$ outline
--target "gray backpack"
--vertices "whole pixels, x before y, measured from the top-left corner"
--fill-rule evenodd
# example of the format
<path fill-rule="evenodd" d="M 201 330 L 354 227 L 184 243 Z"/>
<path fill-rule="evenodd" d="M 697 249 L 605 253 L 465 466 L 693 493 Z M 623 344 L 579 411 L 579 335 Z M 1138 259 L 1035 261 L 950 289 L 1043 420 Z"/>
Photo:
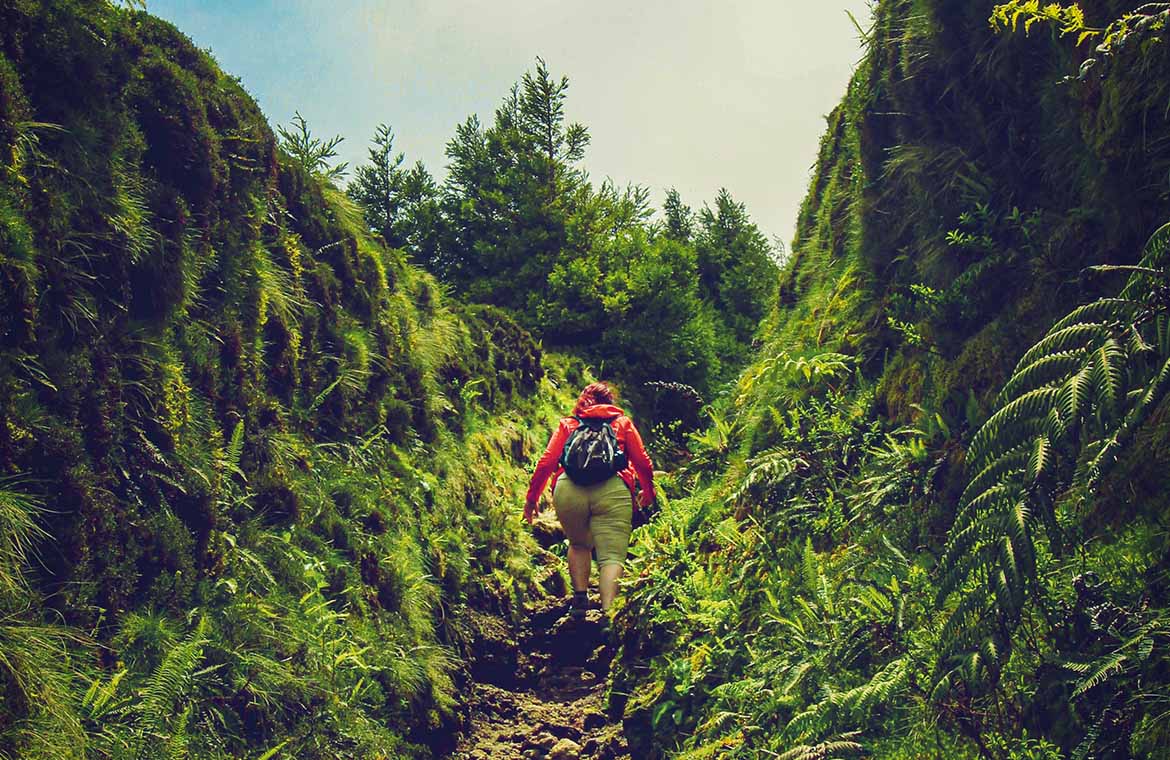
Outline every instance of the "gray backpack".
<path fill-rule="evenodd" d="M 603 482 L 627 467 L 627 457 L 618 440 L 613 427 L 613 419 L 588 418 L 574 417 L 579 423 L 578 427 L 571 433 L 565 443 L 559 462 L 565 473 L 575 485 L 590 486 Z"/>

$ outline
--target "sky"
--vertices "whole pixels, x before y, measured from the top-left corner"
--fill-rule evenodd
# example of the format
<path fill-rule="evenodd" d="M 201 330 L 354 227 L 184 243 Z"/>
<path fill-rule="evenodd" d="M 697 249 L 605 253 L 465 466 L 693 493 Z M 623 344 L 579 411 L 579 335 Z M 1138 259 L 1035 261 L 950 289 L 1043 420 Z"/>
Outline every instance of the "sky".
<path fill-rule="evenodd" d="M 287 125 L 298 110 L 317 136 L 341 135 L 340 158 L 353 166 L 362 162 L 377 124 L 390 124 L 409 165 L 420 159 L 440 180 L 445 174 L 445 148 L 457 125 L 474 113 L 489 124 L 497 105 L 540 55 L 554 75 L 569 77 L 567 116 L 588 126 L 592 140 L 582 164 L 594 182 L 636 183 L 650 188 L 657 204 L 672 186 L 697 210 L 725 186 L 769 237 L 789 243 L 828 114 L 842 98 L 851 72 L 861 57 L 861 44 L 849 12 L 868 29 L 869 0 L 286 0 L 147 0 L 147 10 L 173 23 L 206 50 L 255 97 L 273 125 Z"/>

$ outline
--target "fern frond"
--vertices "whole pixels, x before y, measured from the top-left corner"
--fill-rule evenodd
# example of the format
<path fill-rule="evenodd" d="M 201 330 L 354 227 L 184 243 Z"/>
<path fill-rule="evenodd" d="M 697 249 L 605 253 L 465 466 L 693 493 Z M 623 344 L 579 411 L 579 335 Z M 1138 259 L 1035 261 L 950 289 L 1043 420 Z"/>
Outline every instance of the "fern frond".
<path fill-rule="evenodd" d="M 973 523 L 950 537 L 939 564 L 940 571 L 939 590 L 940 604 L 942 599 L 961 585 L 967 573 L 964 560 L 970 553 L 984 533 L 980 524 Z"/>
<path fill-rule="evenodd" d="M 1044 356 L 1081 349 L 1093 346 L 1096 342 L 1106 340 L 1110 335 L 1111 322 L 1089 322 L 1087 323 L 1075 323 L 1050 333 L 1026 352 L 1016 367 L 1027 367 Z"/>
<path fill-rule="evenodd" d="M 118 691 L 119 685 L 128 673 L 128 669 L 122 668 L 107 683 L 98 677 L 94 679 L 82 700 L 82 706 L 94 720 L 100 720 L 106 713 Z"/>
<path fill-rule="evenodd" d="M 1045 418 L 1050 407 L 1061 391 L 1050 387 L 1043 387 L 1028 392 L 1005 405 L 988 419 L 976 434 L 969 447 L 968 454 L 973 460 L 982 461 L 987 455 L 992 442 L 1002 442 L 1006 436 L 1018 437 L 1013 435 L 1022 423 Z"/>
<path fill-rule="evenodd" d="M 188 756 L 189 735 L 188 731 L 192 710 L 191 705 L 187 705 L 174 721 L 170 731 L 170 735 L 163 750 L 163 757 L 167 760 L 185 760 Z"/>
<path fill-rule="evenodd" d="M 962 631 L 968 629 L 985 614 L 987 596 L 985 591 L 981 588 L 977 588 L 962 597 L 955 610 L 948 615 L 940 634 L 940 639 L 944 642 L 944 646 L 948 643 L 953 646 L 945 647 L 952 653 L 963 646 L 965 636 L 960 635 Z M 949 591 L 945 592 L 940 589 L 939 597 L 944 598 L 949 595 Z"/>
<path fill-rule="evenodd" d="M 994 663 L 997 668 L 1005 661 L 1005 653 L 993 638 L 988 637 L 984 640 L 980 647 L 980 652 L 983 658 L 986 663 Z"/>
<path fill-rule="evenodd" d="M 1018 367 L 1000 393 L 999 398 L 1001 404 L 1026 392 L 1047 386 L 1059 380 L 1063 380 L 1069 373 L 1081 365 L 1085 352 L 1084 348 L 1076 349 L 1042 356 L 1027 366 Z"/>
<path fill-rule="evenodd" d="M 1064 419 L 1074 424 L 1081 419 L 1093 396 L 1093 367 L 1091 363 L 1085 365 L 1066 380 L 1059 390 L 1055 399 L 1055 404 Z"/>
<path fill-rule="evenodd" d="M 996 487 L 1006 487 L 1010 483 L 1014 483 L 1014 476 L 1025 473 L 1028 463 L 1032 456 L 1032 447 L 1029 442 L 1024 442 L 1003 453 L 985 465 L 970 481 L 960 498 L 961 509 L 965 509 L 984 493 Z"/>
<path fill-rule="evenodd" d="M 1052 445 L 1047 436 L 1041 435 L 1035 439 L 1026 471 L 1027 481 L 1034 483 L 1040 478 L 1051 465 L 1053 460 L 1053 454 Z"/>
<path fill-rule="evenodd" d="M 894 697 L 908 682 L 911 670 L 907 658 L 900 658 L 890 663 L 877 672 L 867 683 L 836 695 L 836 703 L 840 708 L 848 711 L 855 715 L 860 715 L 879 705 L 890 703 Z"/>
<path fill-rule="evenodd" d="M 1008 577 L 1014 582 L 1018 582 L 1022 575 L 1021 569 L 1017 555 L 1017 551 L 1011 537 L 1005 535 L 1000 537 L 999 541 L 1003 586 L 1008 586 Z M 997 585 L 997 596 L 1000 589 Z"/>
<path fill-rule="evenodd" d="M 1163 280 L 1165 276 L 1165 268 L 1170 262 L 1170 222 L 1156 230 L 1146 244 L 1143 252 L 1142 265 L 1163 270 Z M 1122 292 L 1123 297 L 1129 296 L 1134 288 L 1128 287 Z"/>
<path fill-rule="evenodd" d="M 1030 527 L 1033 517 L 1033 513 L 1025 500 L 1021 499 L 1016 501 L 1013 507 L 1008 514 L 1009 523 L 1008 530 L 1017 540 L 1027 540 L 1030 535 Z"/>
<path fill-rule="evenodd" d="M 197 667 L 203 658 L 203 646 L 207 643 L 203 636 L 202 624 L 183 641 L 173 646 L 149 678 L 143 691 L 141 702 L 137 709 L 141 721 L 143 741 L 171 736 L 168 726 L 169 720 L 181 703 L 190 695 Z"/>
<path fill-rule="evenodd" d="M 1038 589 L 1033 523 L 1040 519 L 1057 551 L 1061 533 L 1053 509 L 1053 495 L 1070 484 L 1060 479 L 1067 471 L 1083 493 L 1090 494 L 1124 447 L 1170 391 L 1170 277 L 1163 266 L 1170 255 L 1170 228 L 1167 224 L 1152 237 L 1139 266 L 1108 271 L 1125 271 L 1130 278 L 1119 297 L 1099 300 L 1071 311 L 1022 357 L 1000 395 L 999 408 L 972 437 L 967 457 L 976 473 L 965 488 L 939 564 L 938 603 L 943 606 L 953 593 L 960 599 L 943 623 L 940 642 L 946 660 L 960 663 L 960 671 L 975 679 L 985 670 L 994 675 L 1022 615 L 1027 593 Z M 1078 694 L 1094 687 L 1122 666 L 1117 657 L 1102 662 L 1079 684 Z"/>
<path fill-rule="evenodd" d="M 1101 684 L 1111 676 L 1122 671 L 1127 658 L 1125 654 L 1115 652 L 1094 664 L 1094 671 L 1078 683 L 1070 695 L 1075 698 Z"/>
<path fill-rule="evenodd" d="M 1086 733 L 1085 737 L 1073 752 L 1071 760 L 1089 760 L 1093 755 L 1093 750 L 1110 715 L 1110 711 L 1102 711 L 1101 715 L 1094 724 Z"/>
<path fill-rule="evenodd" d="M 1145 306 L 1144 302 L 1137 299 L 1119 297 L 1115 298 L 1103 298 L 1075 308 L 1067 315 L 1055 323 L 1048 333 L 1061 331 L 1068 327 L 1083 323 L 1092 324 L 1108 324 L 1115 321 L 1123 321 L 1134 316 L 1142 311 Z M 1017 366 L 1016 373 L 1026 365 L 1022 359 Z"/>
<path fill-rule="evenodd" d="M 1160 402 L 1170 391 L 1170 359 L 1167 359 L 1120 426 L 1105 440 L 1101 449 L 1085 467 L 1087 475 L 1086 483 L 1091 486 L 1095 484 L 1107 465 L 1111 463 L 1120 449 L 1146 420 Z"/>
<path fill-rule="evenodd" d="M 802 569 L 805 583 L 808 590 L 815 594 L 817 593 L 821 576 L 820 566 L 817 555 L 812 546 L 811 537 L 806 536 L 805 546 L 802 555 Z"/>
<path fill-rule="evenodd" d="M 792 748 L 777 756 L 779 760 L 826 760 L 844 755 L 860 754 L 864 749 L 862 745 L 852 740 L 861 732 L 849 732 L 813 745 L 803 744 Z"/>
<path fill-rule="evenodd" d="M 1120 365 L 1128 357 L 1114 338 L 1110 338 L 1093 351 L 1092 366 L 1092 378 L 1096 393 L 1096 405 L 1108 413 L 1113 414 L 1119 407 L 1122 394 L 1122 369 Z"/>

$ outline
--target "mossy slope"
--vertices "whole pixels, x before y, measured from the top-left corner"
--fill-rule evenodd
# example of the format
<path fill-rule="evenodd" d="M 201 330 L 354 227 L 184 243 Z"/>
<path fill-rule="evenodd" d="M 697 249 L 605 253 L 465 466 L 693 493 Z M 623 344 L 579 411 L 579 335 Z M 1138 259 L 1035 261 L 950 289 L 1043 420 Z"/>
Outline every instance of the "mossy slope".
<path fill-rule="evenodd" d="M 1062 507 L 1042 547 L 1035 596 L 1002 671 L 991 655 L 958 665 L 938 660 L 954 600 L 937 601 L 935 566 L 966 482 L 965 447 L 1025 349 L 1077 304 L 1117 290 L 1119 280 L 1085 271 L 1091 265 L 1136 263 L 1150 234 L 1170 218 L 1170 112 L 1170 46 L 1153 36 L 1116 51 L 1105 77 L 1074 78 L 1089 52 L 1039 26 L 1030 35 L 995 35 L 988 22 L 994 3 L 944 0 L 880 0 L 861 61 L 840 106 L 830 115 L 776 303 L 762 330 L 760 356 L 712 415 L 712 428 L 692 439 L 692 460 L 666 490 L 680 497 L 636 543 L 638 577 L 622 615 L 622 645 L 610 707 L 625 718 L 632 752 L 649 757 L 981 757 L 1158 756 L 1169 727 L 1156 719 L 1168 652 L 1160 643 L 1148 660 L 1090 682 L 1075 675 L 1081 658 L 1106 658 L 1114 642 L 1087 611 L 1104 599 L 1134 621 L 1163 621 L 1166 605 L 1167 414 L 1155 415 L 1113 479 L 1089 504 Z M 1138 3 L 1083 2 L 1091 25 L 1101 26 Z M 1147 700 L 1133 696 L 1142 677 Z M 945 687 L 937 677 L 955 667 Z"/>
<path fill-rule="evenodd" d="M 526 420 L 555 417 L 546 406 L 558 395 L 534 339 L 498 311 L 452 305 L 433 279 L 369 236 L 346 198 L 281 155 L 262 113 L 240 85 L 178 31 L 153 17 L 98 1 L 6 2 L 0 8 L 0 462 L 6 493 L 33 497 L 48 535 L 36 545 L 25 588 L 0 599 L 5 655 L 0 658 L 0 757 L 102 757 L 187 751 L 194 757 L 254 756 L 278 744 L 295 757 L 423 757 L 447 743 L 461 719 L 460 657 L 469 640 L 461 611 L 470 600 L 506 611 L 534 588 L 531 539 L 518 531 L 523 469 L 544 431 Z M 557 375 L 579 372 L 559 359 Z"/>

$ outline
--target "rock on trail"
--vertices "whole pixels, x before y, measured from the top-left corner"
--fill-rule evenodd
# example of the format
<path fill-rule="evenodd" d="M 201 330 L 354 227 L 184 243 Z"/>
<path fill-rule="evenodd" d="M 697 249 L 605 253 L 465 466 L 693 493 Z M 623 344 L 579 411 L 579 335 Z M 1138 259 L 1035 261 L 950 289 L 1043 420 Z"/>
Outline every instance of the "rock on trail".
<path fill-rule="evenodd" d="M 620 724 L 610 724 L 604 713 L 603 700 L 612 652 L 601 630 L 601 611 L 591 610 L 584 621 L 571 621 L 567 598 L 550 598 L 539 602 L 515 632 L 497 618 L 481 614 L 475 622 L 476 638 L 471 672 L 474 677 L 470 724 L 452 757 L 456 760 L 572 760 L 581 759 L 620 760 L 630 758 Z"/>

